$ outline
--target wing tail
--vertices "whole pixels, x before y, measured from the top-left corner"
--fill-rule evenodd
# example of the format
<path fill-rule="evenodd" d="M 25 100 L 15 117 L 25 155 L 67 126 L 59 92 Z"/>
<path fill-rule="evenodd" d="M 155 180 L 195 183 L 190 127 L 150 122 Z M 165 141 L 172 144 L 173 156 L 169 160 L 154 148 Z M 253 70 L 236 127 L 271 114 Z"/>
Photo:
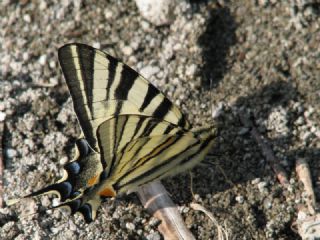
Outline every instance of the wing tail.
<path fill-rule="evenodd" d="M 93 152 L 90 148 L 86 140 L 82 139 L 78 139 L 76 143 L 76 155 L 73 161 L 69 162 L 64 167 L 64 176 L 57 182 L 39 190 L 32 193 L 21 198 L 14 199 L 7 201 L 7 205 L 11 205 L 15 204 L 24 198 L 35 197 L 42 195 L 48 194 L 52 193 L 58 196 L 62 202 L 75 199 L 80 197 L 85 190 L 89 188 L 97 182 L 99 176 L 102 171 L 102 167 L 100 159 L 100 154 Z"/>

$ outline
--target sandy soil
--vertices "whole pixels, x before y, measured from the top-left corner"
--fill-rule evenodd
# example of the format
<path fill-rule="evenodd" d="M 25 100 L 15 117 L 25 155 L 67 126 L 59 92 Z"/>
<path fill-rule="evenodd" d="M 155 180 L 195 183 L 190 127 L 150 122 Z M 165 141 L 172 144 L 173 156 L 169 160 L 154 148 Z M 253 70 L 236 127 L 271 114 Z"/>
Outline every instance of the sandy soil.
<path fill-rule="evenodd" d="M 193 170 L 193 198 L 190 189 L 190 178 L 188 174 L 180 175 L 163 181 L 175 202 L 179 206 L 186 223 L 197 239 L 216 239 L 216 229 L 207 216 L 190 208 L 190 203 L 196 201 L 211 211 L 221 225 L 227 228 L 232 239 L 300 239 L 291 227 L 297 217 L 297 209 L 303 205 L 302 188 L 296 177 L 294 168 L 297 157 L 305 158 L 310 163 L 316 194 L 319 198 L 320 116 L 320 36 L 319 5 L 310 1 L 222 1 L 218 4 L 208 1 L 179 2 L 174 11 L 175 20 L 169 26 L 155 27 L 141 17 L 133 1 L 67 1 L 7 0 L 0 3 L 0 113 L 6 116 L 3 147 L 5 155 L 4 186 L 4 200 L 27 194 L 59 179 L 63 164 L 72 159 L 72 149 L 79 132 L 79 127 L 73 112 L 67 89 L 58 64 L 57 49 L 68 42 L 82 42 L 102 49 L 119 58 L 143 74 L 183 110 L 194 126 L 219 123 L 221 137 L 217 148 L 212 150 L 214 157 L 206 159 L 207 165 L 201 165 Z M 0 239 L 162 239 L 156 227 L 160 223 L 144 210 L 135 194 L 104 202 L 96 222 L 86 225 L 79 215 L 69 217 L 68 213 L 58 210 L 44 210 L 56 201 L 50 196 L 27 200 L 13 206 L 0 209 Z M 236 114 L 239 110 L 251 113 L 261 134 L 268 137 L 273 150 L 290 177 L 290 188 L 284 189 L 277 181 L 272 170 L 265 160 L 260 149 Z"/>

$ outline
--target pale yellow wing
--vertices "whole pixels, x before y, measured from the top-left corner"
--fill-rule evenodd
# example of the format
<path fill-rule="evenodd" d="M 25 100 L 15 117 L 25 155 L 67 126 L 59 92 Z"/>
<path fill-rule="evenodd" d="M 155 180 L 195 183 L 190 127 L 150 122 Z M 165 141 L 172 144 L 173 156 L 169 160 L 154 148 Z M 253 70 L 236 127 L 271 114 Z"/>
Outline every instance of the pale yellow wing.
<path fill-rule="evenodd" d="M 132 114 L 150 116 L 161 121 L 166 121 L 185 129 L 189 129 L 189 125 L 186 119 L 179 109 L 148 81 L 127 65 L 122 63 L 113 57 L 101 51 L 86 45 L 73 43 L 66 45 L 59 49 L 59 61 L 74 103 L 74 109 L 76 113 L 84 135 L 90 146 L 95 150 L 99 152 L 97 144 L 96 130 L 101 123 L 114 116 Z"/>

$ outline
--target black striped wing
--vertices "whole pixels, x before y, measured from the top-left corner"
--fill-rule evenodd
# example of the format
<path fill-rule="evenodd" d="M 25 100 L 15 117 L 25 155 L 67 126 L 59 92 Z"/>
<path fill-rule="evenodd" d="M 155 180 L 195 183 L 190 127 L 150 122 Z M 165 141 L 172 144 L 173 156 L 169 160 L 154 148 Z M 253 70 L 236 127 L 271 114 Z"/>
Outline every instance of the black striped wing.
<path fill-rule="evenodd" d="M 65 185 L 73 185 L 65 181 L 59 191 L 61 196 L 61 188 L 70 195 L 63 195 L 63 199 L 70 199 L 61 205 L 70 208 L 72 213 L 81 212 L 84 216 L 86 221 L 89 222 L 95 218 L 97 210 L 103 197 L 115 196 L 128 191 L 134 191 L 138 187 L 154 180 L 159 180 L 165 177 L 177 174 L 191 168 L 201 161 L 213 145 L 216 132 L 214 127 L 191 131 L 186 131 L 166 121 L 160 121 L 154 118 L 138 115 L 121 115 L 105 121 L 97 128 L 97 134 L 99 149 L 101 149 L 101 158 L 113 158 L 110 165 L 97 176 L 95 184 L 90 187 L 85 188 L 81 195 L 77 195 L 73 199 L 74 191 L 65 191 Z M 139 126 L 138 121 L 143 123 Z M 71 180 L 74 175 L 70 175 Z"/>
<path fill-rule="evenodd" d="M 134 190 L 139 186 L 155 180 L 159 180 L 169 176 L 172 176 L 192 168 L 204 158 L 207 153 L 212 147 L 214 143 L 215 133 L 216 135 L 215 128 L 210 127 L 200 131 L 194 130 L 196 131 L 178 132 L 174 135 L 168 134 L 153 136 L 147 136 L 139 138 L 133 141 L 117 153 L 117 158 L 116 165 L 110 175 L 111 183 L 115 191 L 120 193 Z"/>
<path fill-rule="evenodd" d="M 112 174 L 115 168 L 119 163 L 118 153 L 120 149 L 125 149 L 130 143 L 139 138 L 146 137 L 160 136 L 166 134 L 170 135 L 174 135 L 179 133 L 186 132 L 183 129 L 171 123 L 164 121 L 160 121 L 156 118 L 140 115 L 119 115 L 101 123 L 97 129 L 97 134 L 98 144 L 100 151 L 102 165 L 106 165 L 104 172 L 105 176 L 108 177 Z"/>
<path fill-rule="evenodd" d="M 148 116 L 171 123 L 185 129 L 189 129 L 189 124 L 180 110 L 155 87 L 131 68 L 106 53 L 83 44 L 68 44 L 59 49 L 59 61 L 74 103 L 74 108 L 76 113 L 84 135 L 89 144 L 94 150 L 99 152 L 97 141 L 96 130 L 101 123 L 114 116 L 129 114 L 143 115 Z"/>
<path fill-rule="evenodd" d="M 134 140 L 148 136 L 148 137 L 159 136 L 166 134 L 173 135 L 185 132 L 186 131 L 171 123 L 164 121 L 160 121 L 156 118 L 140 115 L 118 115 L 120 116 L 113 117 L 101 123 L 97 129 L 97 136 L 100 153 L 96 153 L 89 148 L 85 139 L 79 139 L 76 144 L 78 153 L 73 161 L 65 165 L 64 168 L 65 172 L 63 178 L 58 182 L 31 194 L 30 196 L 35 196 L 51 192 L 59 195 L 61 201 L 71 200 L 82 195 L 84 191 L 100 181 L 100 176 L 103 171 L 104 178 L 109 177 L 119 163 L 119 159 L 117 155 L 120 149 L 124 149 Z"/>
<path fill-rule="evenodd" d="M 129 67 L 103 52 L 83 44 L 69 44 L 59 49 L 59 61 L 73 100 L 74 108 L 81 126 L 83 136 L 76 141 L 77 154 L 74 160 L 64 166 L 65 173 L 63 178 L 58 182 L 27 196 L 31 197 L 50 192 L 55 192 L 61 197 L 62 205 L 71 208 L 72 213 L 81 212 L 87 221 L 94 219 L 102 197 L 115 196 L 120 193 L 132 190 L 141 185 L 157 179 L 176 174 L 191 168 L 202 159 L 214 143 L 215 128 L 211 127 L 200 130 L 191 130 L 187 121 L 178 108 L 173 104 L 155 87 Z"/>

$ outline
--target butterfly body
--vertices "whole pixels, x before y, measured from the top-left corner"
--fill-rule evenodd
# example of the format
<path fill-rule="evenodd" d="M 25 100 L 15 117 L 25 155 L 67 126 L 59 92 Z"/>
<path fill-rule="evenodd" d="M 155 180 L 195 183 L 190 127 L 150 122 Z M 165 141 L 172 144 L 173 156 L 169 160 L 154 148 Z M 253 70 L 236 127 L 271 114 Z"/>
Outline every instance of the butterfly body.
<path fill-rule="evenodd" d="M 50 192 L 56 193 L 60 198 L 62 203 L 59 207 L 64 206 L 70 208 L 72 213 L 79 212 L 83 214 L 86 221 L 92 221 L 96 216 L 96 212 L 103 197 L 114 197 L 122 193 L 135 190 L 141 185 L 186 171 L 200 162 L 214 145 L 217 133 L 215 126 L 198 129 L 191 129 L 190 125 L 180 110 L 155 87 L 131 68 L 105 53 L 86 45 L 74 43 L 66 45 L 59 49 L 59 61 L 73 101 L 74 109 L 83 133 L 76 142 L 76 155 L 74 160 L 64 166 L 64 177 L 58 182 L 27 196 L 31 197 Z"/>

